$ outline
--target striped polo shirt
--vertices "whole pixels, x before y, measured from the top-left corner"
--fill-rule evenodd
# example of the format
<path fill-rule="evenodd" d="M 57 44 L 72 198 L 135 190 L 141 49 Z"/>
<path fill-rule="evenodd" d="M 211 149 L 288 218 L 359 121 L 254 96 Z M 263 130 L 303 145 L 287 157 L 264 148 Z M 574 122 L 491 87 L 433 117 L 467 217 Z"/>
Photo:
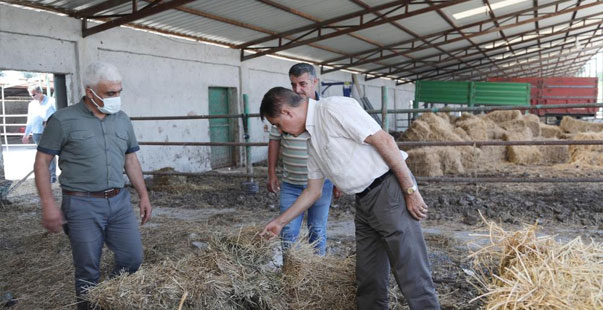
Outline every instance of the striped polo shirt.
<path fill-rule="evenodd" d="M 272 126 L 270 133 L 270 140 L 280 140 L 280 158 L 282 162 L 283 170 L 283 181 L 291 184 L 300 185 L 306 185 L 307 181 L 307 161 L 308 157 L 307 142 L 310 137 L 306 131 L 297 137 L 286 133 L 281 134 L 275 126 Z"/>

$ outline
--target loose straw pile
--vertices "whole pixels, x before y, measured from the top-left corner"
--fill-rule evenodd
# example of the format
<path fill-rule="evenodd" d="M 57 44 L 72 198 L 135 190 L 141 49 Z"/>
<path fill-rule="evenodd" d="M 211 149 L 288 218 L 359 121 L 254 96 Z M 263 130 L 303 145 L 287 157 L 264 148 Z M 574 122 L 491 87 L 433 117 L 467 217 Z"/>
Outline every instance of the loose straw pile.
<path fill-rule="evenodd" d="M 489 228 L 489 234 L 481 236 L 490 240 L 489 244 L 472 253 L 469 258 L 473 258 L 476 285 L 482 294 L 473 300 L 483 299 L 486 309 L 603 309 L 603 244 L 592 241 L 587 244 L 578 237 L 566 243 L 557 242 L 553 236 L 536 236 L 537 226 L 532 225 L 515 232 L 508 232 L 493 222 L 488 222 L 484 219 Z"/>
<path fill-rule="evenodd" d="M 88 299 L 101 308 L 107 310 L 120 309 L 265 309 L 353 309 L 355 304 L 354 267 L 354 258 L 320 257 L 314 254 L 310 244 L 301 241 L 293 246 L 286 258 L 286 263 L 281 270 L 275 262 L 275 249 L 280 245 L 278 241 L 268 241 L 258 235 L 258 228 L 251 227 L 241 230 L 238 234 L 230 235 L 216 234 L 208 243 L 210 247 L 195 255 L 189 255 L 176 261 L 167 259 L 158 264 L 144 266 L 136 273 L 129 275 L 125 274 L 103 282 L 88 292 Z"/>

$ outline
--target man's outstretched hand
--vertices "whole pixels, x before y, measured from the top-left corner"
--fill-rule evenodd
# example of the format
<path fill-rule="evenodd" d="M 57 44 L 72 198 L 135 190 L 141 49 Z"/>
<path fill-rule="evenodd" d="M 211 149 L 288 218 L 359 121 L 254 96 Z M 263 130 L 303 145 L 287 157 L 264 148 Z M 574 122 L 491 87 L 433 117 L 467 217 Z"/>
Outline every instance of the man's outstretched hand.
<path fill-rule="evenodd" d="M 274 219 L 266 225 L 264 229 L 260 235 L 261 236 L 268 239 L 272 239 L 279 235 L 284 226 L 277 221 L 277 219 Z"/>

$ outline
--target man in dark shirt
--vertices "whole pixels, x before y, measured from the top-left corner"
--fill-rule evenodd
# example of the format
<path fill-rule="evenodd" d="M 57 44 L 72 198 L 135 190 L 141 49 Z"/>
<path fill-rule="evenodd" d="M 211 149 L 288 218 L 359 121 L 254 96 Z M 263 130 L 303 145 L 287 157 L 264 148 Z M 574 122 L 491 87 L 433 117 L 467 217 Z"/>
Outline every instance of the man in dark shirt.
<path fill-rule="evenodd" d="M 129 117 L 120 110 L 121 77 L 116 67 L 110 64 L 98 62 L 88 66 L 83 76 L 86 96 L 79 103 L 58 111 L 49 118 L 38 147 L 34 167 L 37 187 L 42 203 L 42 224 L 49 231 L 55 233 L 63 229 L 70 239 L 75 269 L 75 286 L 78 299 L 78 309 L 88 309 L 89 305 L 80 297 L 88 286 L 96 284 L 100 277 L 100 260 L 104 242 L 113 252 L 116 260 L 112 275 L 122 272 L 136 272 L 142 261 L 142 245 L 137 221 L 130 204 L 130 194 L 124 187 L 123 169 L 140 197 L 140 208 L 141 224 L 146 223 L 151 217 L 151 206 L 136 153 L 139 148 Z M 59 180 L 63 193 L 61 209 L 57 204 L 51 190 L 48 167 L 54 155 L 59 155 L 59 166 L 62 171 Z"/>

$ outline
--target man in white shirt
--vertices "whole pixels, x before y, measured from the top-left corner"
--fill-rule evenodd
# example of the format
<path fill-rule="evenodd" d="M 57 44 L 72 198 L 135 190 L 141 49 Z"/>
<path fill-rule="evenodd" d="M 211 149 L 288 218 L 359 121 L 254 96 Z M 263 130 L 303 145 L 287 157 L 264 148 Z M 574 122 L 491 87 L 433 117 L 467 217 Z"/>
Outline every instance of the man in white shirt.
<path fill-rule="evenodd" d="M 32 136 L 35 144 L 38 145 L 40 141 L 46 122 L 51 115 L 56 111 L 55 100 L 50 97 L 45 95 L 39 86 L 31 85 L 28 89 L 30 95 L 33 99 L 28 105 L 28 111 L 27 122 L 24 134 L 22 138 L 22 144 L 28 144 L 30 135 Z M 51 184 L 56 182 L 56 159 L 53 158 L 49 167 Z"/>
<path fill-rule="evenodd" d="M 281 131 L 297 136 L 305 131 L 309 132 L 308 185 L 291 207 L 268 224 L 262 234 L 278 235 L 284 226 L 308 208 L 320 197 L 324 179 L 328 177 L 343 193 L 356 194 L 356 247 L 357 309 L 388 309 L 388 287 L 390 266 L 398 284 L 411 309 L 439 309 L 439 303 L 431 275 L 425 243 L 419 221 L 426 218 L 428 209 L 405 162 L 407 155 L 399 149 L 393 138 L 378 125 L 360 106 L 354 99 L 343 97 L 329 97 L 318 101 L 303 98 L 286 88 L 276 87 L 266 93 L 260 106 L 260 115 Z"/>

